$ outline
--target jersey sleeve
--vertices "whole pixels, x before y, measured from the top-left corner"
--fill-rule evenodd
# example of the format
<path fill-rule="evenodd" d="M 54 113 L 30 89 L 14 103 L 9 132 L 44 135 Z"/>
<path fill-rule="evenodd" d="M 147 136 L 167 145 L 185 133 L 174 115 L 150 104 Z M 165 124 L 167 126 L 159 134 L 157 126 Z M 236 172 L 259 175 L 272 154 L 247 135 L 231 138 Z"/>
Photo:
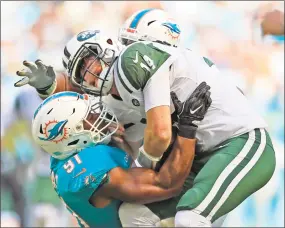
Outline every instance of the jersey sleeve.
<path fill-rule="evenodd" d="M 63 198 L 69 197 L 73 197 L 79 200 L 81 199 L 88 200 L 96 190 L 97 191 L 104 183 L 108 182 L 108 172 L 116 167 L 128 168 L 130 164 L 127 154 L 125 152 L 113 147 L 102 145 L 90 148 L 87 148 L 71 158 L 64 164 L 61 170 L 62 174 L 62 178 L 65 175 L 68 181 L 63 185 L 62 194 L 61 194 Z M 69 165 L 70 166 L 74 167 L 70 173 L 68 173 L 71 169 L 68 170 Z M 70 165 L 72 161 L 73 165 Z"/>
<path fill-rule="evenodd" d="M 170 88 L 169 73 L 169 69 L 165 67 L 164 67 L 154 74 L 156 75 L 149 79 L 143 91 L 145 104 L 145 112 L 155 107 L 156 107 L 164 105 L 170 106 Z"/>
<path fill-rule="evenodd" d="M 171 54 L 170 53 L 155 46 L 151 43 L 137 42 L 126 49 L 124 53 L 120 56 L 119 61 L 119 74 L 123 75 L 128 82 L 124 83 L 132 86 L 134 90 L 139 90 L 143 91 L 146 112 L 150 109 L 157 106 L 165 105 L 169 105 L 170 101 L 169 76 L 169 69 L 172 62 Z"/>
<path fill-rule="evenodd" d="M 102 182 L 107 176 L 108 170 L 104 170 L 96 171 L 95 171 L 90 170 L 85 173 L 71 181 L 70 187 L 68 191 L 68 195 L 73 195 L 71 196 L 79 197 L 79 199 L 89 199 L 95 191 L 99 189 L 99 187 L 102 183 Z"/>
<path fill-rule="evenodd" d="M 125 51 L 120 55 L 119 60 L 119 73 L 126 78 L 128 82 L 134 89 L 138 90 L 142 90 L 146 85 L 149 79 L 159 70 L 162 65 L 166 63 L 170 56 L 170 54 L 160 49 L 155 47 L 153 44 L 149 43 L 140 42 L 136 42 L 125 49 Z"/>

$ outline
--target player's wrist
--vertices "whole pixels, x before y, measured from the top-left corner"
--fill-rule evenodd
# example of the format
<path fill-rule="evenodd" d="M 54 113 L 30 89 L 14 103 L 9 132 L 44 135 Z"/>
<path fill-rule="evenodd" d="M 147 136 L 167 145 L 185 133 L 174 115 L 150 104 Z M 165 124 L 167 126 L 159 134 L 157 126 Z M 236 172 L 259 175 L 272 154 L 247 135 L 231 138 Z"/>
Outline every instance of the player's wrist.
<path fill-rule="evenodd" d="M 57 80 L 55 79 L 51 85 L 44 88 L 38 89 L 37 87 L 36 89 L 40 97 L 44 99 L 53 94 L 55 91 L 57 87 Z"/>
<path fill-rule="evenodd" d="M 178 130 L 177 134 L 182 137 L 190 139 L 195 139 L 196 137 L 196 133 L 198 126 L 192 123 L 188 125 L 186 125 L 178 124 Z"/>
<path fill-rule="evenodd" d="M 137 159 L 135 160 L 135 164 L 139 167 L 141 167 L 153 169 L 156 165 L 159 160 L 160 162 L 160 160 L 162 156 L 158 157 L 155 157 L 150 155 L 144 150 L 144 146 L 142 145 L 139 149 L 139 151 Z"/>
<path fill-rule="evenodd" d="M 150 160 L 154 162 L 158 162 L 161 158 L 163 156 L 157 157 L 153 156 L 147 153 L 144 148 L 144 145 L 142 145 L 139 149 L 139 154 L 142 154 Z"/>
<path fill-rule="evenodd" d="M 195 118 L 192 117 L 188 115 L 184 116 L 183 116 L 178 119 L 178 123 L 181 125 L 192 125 L 193 121 L 195 121 Z"/>

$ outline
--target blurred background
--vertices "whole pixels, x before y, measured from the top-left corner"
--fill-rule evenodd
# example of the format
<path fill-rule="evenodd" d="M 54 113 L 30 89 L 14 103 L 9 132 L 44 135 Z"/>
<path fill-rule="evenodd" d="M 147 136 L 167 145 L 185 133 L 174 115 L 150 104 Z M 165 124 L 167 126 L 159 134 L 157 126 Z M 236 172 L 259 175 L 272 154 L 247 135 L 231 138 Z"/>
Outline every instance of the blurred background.
<path fill-rule="evenodd" d="M 50 227 L 59 227 L 76 226 L 71 216 L 64 207 L 53 190 L 49 175 L 49 156 L 36 147 L 31 139 L 30 130 L 32 116 L 35 109 L 41 101 L 34 89 L 27 86 L 16 88 L 12 85 L 19 79 L 14 72 L 23 68 L 22 60 L 34 61 L 39 58 L 46 64 L 52 65 L 58 72 L 63 71 L 61 57 L 66 41 L 76 33 L 88 28 L 101 29 L 106 33 L 113 36 L 117 36 L 119 28 L 132 13 L 138 10 L 148 8 L 161 8 L 169 12 L 172 17 L 180 24 L 182 44 L 187 47 L 199 51 L 205 56 L 209 57 L 220 69 L 221 73 L 234 80 L 245 93 L 252 104 L 267 121 L 277 156 L 277 167 L 273 177 L 265 187 L 249 198 L 241 205 L 229 214 L 223 226 L 231 226 L 284 227 L 284 1 L 185 1 L 181 2 L 161 1 L 68 1 L 1 1 L 1 227 L 25 226 Z"/>

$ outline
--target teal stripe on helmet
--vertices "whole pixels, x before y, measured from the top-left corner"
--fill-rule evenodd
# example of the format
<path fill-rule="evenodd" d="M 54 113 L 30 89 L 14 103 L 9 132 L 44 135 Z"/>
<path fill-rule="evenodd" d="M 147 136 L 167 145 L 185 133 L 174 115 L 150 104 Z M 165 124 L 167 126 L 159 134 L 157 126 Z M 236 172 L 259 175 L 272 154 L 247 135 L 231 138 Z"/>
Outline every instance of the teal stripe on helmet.
<path fill-rule="evenodd" d="M 130 25 L 130 28 L 135 29 L 136 29 L 139 22 L 143 16 L 147 13 L 152 10 L 155 10 L 153 9 L 146 9 L 142 11 L 137 14 L 134 18 Z"/>

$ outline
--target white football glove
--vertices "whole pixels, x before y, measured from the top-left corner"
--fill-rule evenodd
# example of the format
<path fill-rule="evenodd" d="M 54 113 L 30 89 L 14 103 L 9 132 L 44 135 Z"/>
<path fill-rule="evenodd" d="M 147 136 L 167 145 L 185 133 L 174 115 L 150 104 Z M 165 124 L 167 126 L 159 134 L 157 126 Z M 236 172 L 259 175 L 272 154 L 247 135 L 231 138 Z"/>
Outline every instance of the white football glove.
<path fill-rule="evenodd" d="M 56 75 L 53 69 L 53 67 L 44 65 L 41 60 L 36 60 L 35 63 L 31 62 L 26 61 L 22 61 L 24 66 L 28 67 L 28 69 L 24 69 L 16 72 L 17 76 L 25 77 L 18 81 L 13 85 L 16 87 L 20 87 L 24 85 L 28 84 L 35 88 L 40 92 L 48 90 L 53 84 L 54 86 L 55 82 Z"/>

